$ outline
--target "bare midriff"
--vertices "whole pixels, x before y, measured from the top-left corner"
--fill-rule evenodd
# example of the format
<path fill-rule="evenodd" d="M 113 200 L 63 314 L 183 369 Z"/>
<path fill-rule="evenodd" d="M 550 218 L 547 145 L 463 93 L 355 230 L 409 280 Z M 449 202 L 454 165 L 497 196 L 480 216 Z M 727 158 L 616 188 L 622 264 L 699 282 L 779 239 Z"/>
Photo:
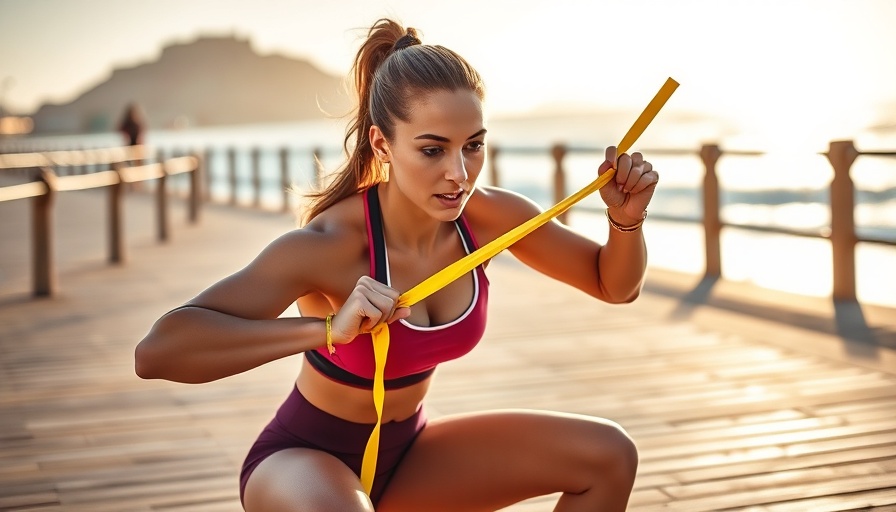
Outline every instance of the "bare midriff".
<path fill-rule="evenodd" d="M 301 370 L 296 382 L 297 388 L 308 401 L 316 407 L 330 414 L 351 422 L 374 424 L 377 420 L 372 391 L 335 382 L 317 371 L 303 357 Z M 427 393 L 432 376 L 425 380 L 407 387 L 386 391 L 382 422 L 399 421 L 409 418 L 416 413 Z"/>

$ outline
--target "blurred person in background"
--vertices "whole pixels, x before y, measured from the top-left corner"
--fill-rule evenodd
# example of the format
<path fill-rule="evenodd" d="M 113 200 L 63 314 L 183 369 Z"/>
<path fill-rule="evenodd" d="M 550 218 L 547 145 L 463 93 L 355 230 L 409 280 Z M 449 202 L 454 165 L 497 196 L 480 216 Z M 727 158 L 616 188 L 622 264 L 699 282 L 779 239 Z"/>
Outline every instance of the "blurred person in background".
<path fill-rule="evenodd" d="M 127 145 L 133 146 L 143 144 L 145 131 L 145 117 L 141 107 L 135 102 L 131 102 L 126 108 L 118 127 L 118 131 L 124 136 Z"/>

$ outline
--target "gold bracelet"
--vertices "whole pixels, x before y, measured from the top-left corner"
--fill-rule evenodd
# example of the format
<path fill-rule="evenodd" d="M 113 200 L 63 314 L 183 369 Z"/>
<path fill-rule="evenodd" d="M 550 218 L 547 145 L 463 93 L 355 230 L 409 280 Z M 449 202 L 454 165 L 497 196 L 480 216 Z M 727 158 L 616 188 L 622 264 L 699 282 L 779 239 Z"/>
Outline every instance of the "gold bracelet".
<path fill-rule="evenodd" d="M 335 315 L 331 313 L 332 314 L 327 315 L 325 322 L 326 326 L 326 343 L 329 354 L 331 355 L 335 354 L 336 350 L 332 340 L 332 319 Z"/>
<path fill-rule="evenodd" d="M 610 216 L 609 211 L 609 207 L 605 211 L 608 221 L 612 228 L 616 230 L 621 232 L 628 233 L 636 231 L 641 228 L 647 216 L 647 212 L 645 210 L 643 218 L 635 224 L 630 226 L 623 226 L 619 224 Z"/>

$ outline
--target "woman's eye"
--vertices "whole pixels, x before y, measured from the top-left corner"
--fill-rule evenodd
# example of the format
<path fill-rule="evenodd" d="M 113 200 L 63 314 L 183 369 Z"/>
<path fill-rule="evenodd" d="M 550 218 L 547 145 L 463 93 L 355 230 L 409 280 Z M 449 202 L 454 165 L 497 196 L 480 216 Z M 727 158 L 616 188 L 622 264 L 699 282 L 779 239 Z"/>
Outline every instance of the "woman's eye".
<path fill-rule="evenodd" d="M 467 149 L 473 151 L 479 151 L 483 149 L 485 145 L 485 143 L 481 141 L 472 141 L 474 142 L 470 142 L 467 146 Z"/>
<path fill-rule="evenodd" d="M 436 156 L 440 154 L 442 150 L 438 147 L 428 147 L 421 150 L 424 155 L 428 157 L 432 157 Z"/>

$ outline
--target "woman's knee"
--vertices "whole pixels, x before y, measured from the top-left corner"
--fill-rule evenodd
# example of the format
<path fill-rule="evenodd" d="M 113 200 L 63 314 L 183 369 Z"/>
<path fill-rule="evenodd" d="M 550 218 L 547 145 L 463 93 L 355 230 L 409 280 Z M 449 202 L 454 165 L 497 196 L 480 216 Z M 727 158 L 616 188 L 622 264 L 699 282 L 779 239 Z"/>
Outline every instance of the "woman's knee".
<path fill-rule="evenodd" d="M 295 449 L 276 453 L 267 458 L 257 467 L 248 480 L 244 497 L 245 512 L 265 512 L 269 511 L 286 512 L 341 512 L 346 511 L 373 512 L 373 507 L 369 499 L 363 491 L 357 478 L 351 470 L 336 458 L 324 453 L 301 449 Z"/>
<path fill-rule="evenodd" d="M 594 423 L 590 433 L 590 449 L 586 451 L 590 467 L 590 471 L 596 479 L 606 482 L 609 479 L 619 485 L 633 485 L 639 461 L 637 448 L 633 440 L 621 426 L 611 421 L 601 421 Z"/>
<path fill-rule="evenodd" d="M 599 435 L 604 438 L 607 452 L 605 466 L 609 474 L 617 477 L 626 482 L 634 482 L 638 467 L 638 448 L 635 442 L 622 426 L 610 421 L 602 423 Z"/>

